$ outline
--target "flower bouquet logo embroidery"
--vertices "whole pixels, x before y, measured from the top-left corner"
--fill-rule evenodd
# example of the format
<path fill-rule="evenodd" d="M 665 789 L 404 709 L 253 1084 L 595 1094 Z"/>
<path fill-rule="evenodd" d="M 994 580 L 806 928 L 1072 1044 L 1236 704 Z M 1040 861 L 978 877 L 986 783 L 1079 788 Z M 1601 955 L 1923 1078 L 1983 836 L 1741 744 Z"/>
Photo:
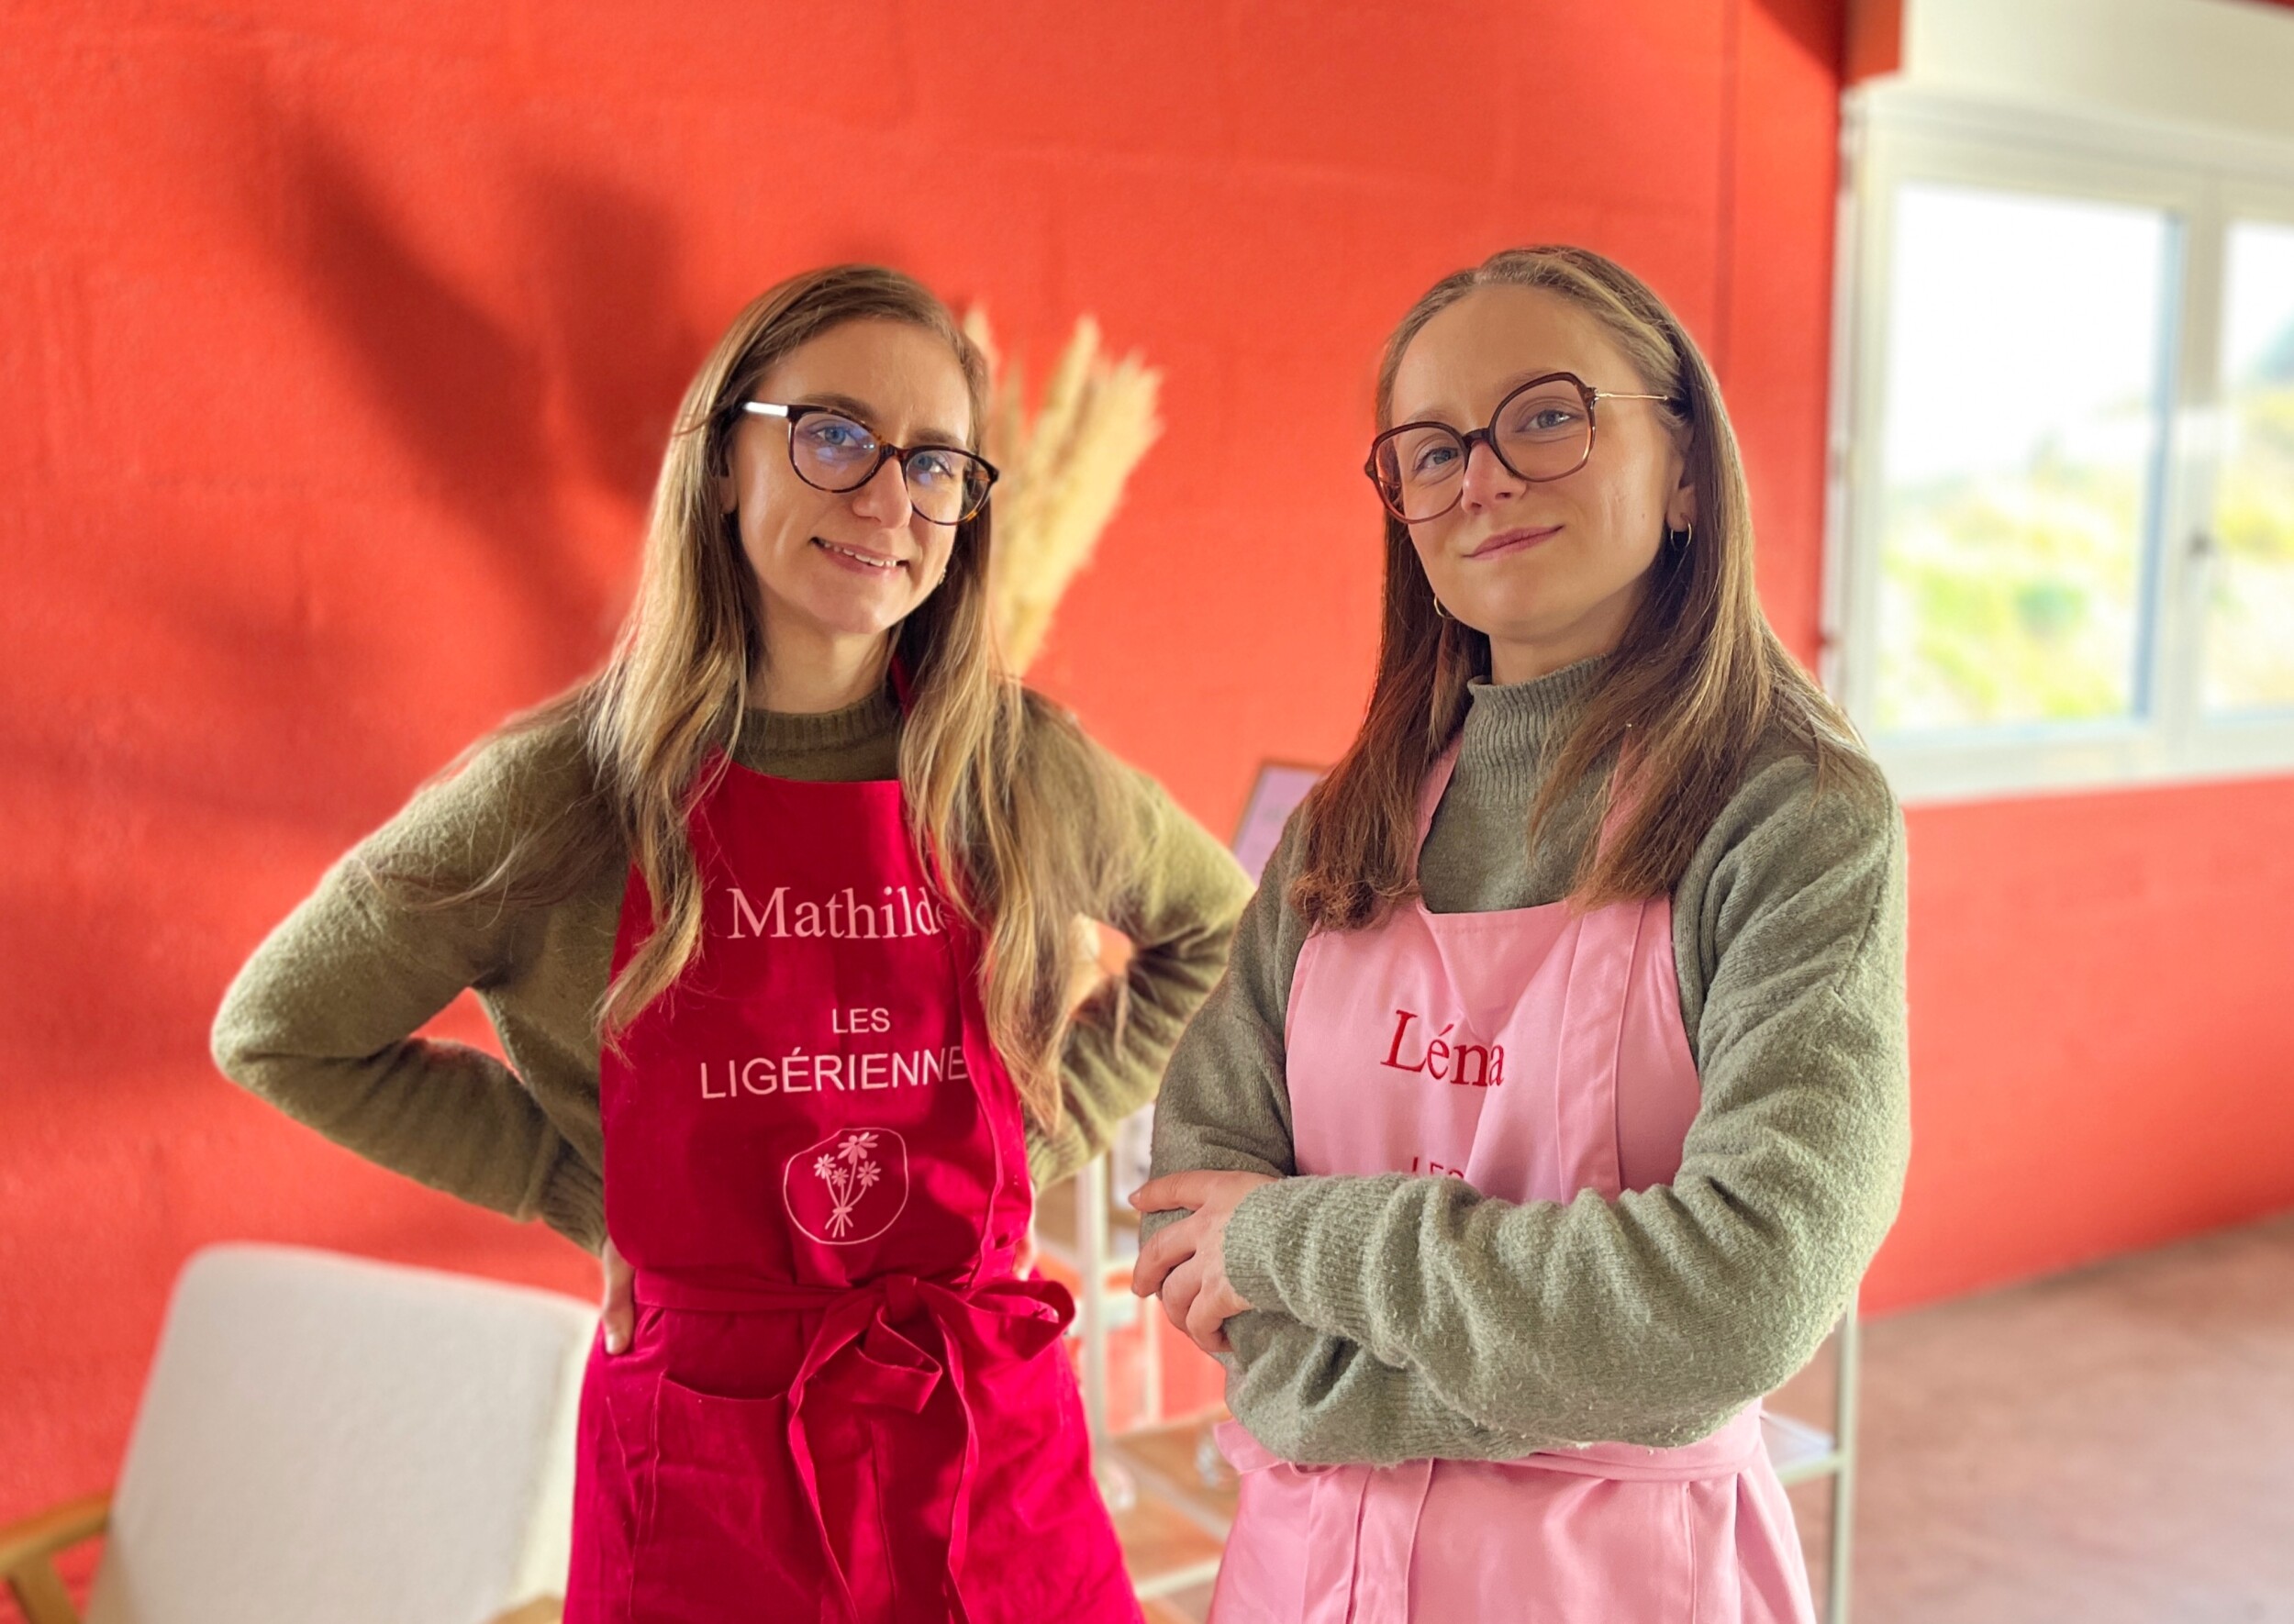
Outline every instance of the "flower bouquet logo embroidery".
<path fill-rule="evenodd" d="M 905 1143 L 896 1131 L 874 1128 L 846 1128 L 833 1133 L 788 1159 L 784 1176 L 785 1206 L 799 1231 L 822 1244 L 851 1245 L 875 1239 L 885 1233 L 904 1209 L 908 1193 L 908 1174 Z"/>
<path fill-rule="evenodd" d="M 850 1232 L 852 1211 L 862 1196 L 877 1184 L 883 1172 L 872 1154 L 878 1136 L 871 1130 L 847 1133 L 834 1152 L 818 1155 L 812 1167 L 816 1176 L 828 1186 L 834 1203 L 827 1227 L 831 1237 L 841 1239 Z"/>

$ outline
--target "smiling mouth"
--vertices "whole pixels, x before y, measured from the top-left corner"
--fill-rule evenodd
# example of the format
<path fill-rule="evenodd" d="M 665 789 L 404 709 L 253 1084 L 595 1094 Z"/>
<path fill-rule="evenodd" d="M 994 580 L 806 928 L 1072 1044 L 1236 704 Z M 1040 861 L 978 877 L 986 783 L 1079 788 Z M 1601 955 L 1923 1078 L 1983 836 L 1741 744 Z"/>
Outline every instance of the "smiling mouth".
<path fill-rule="evenodd" d="M 1521 527 L 1507 530 L 1488 538 L 1464 555 L 1469 560 L 1520 551 L 1544 541 L 1558 532 L 1562 526 L 1553 525 L 1543 527 Z"/>
<path fill-rule="evenodd" d="M 838 544 L 815 536 L 812 539 L 815 545 L 840 557 L 884 573 L 906 568 L 906 560 L 877 555 Z"/>

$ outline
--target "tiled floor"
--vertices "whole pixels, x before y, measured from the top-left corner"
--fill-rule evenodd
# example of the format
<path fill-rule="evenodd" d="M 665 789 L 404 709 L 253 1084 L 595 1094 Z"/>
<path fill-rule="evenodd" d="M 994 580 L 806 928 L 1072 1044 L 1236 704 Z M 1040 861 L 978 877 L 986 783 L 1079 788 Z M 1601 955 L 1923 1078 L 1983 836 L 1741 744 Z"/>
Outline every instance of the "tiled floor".
<path fill-rule="evenodd" d="M 1862 1474 L 1854 1529 L 1853 1620 L 1865 1624 L 2294 1624 L 2294 1214 L 2072 1274 L 1868 1324 L 1865 1334 Z M 1820 1597 L 1828 1530 L 1829 1488 L 1809 1484 L 1792 1494 Z M 1782 1409 L 1821 1418 L 1830 1407 L 1829 1351 L 1776 1400 Z M 1157 1619 L 1201 1618 L 1207 1593 L 1173 1597 Z"/>
<path fill-rule="evenodd" d="M 1865 1624 L 2294 1624 L 2294 1214 L 2038 1283 L 1874 1322 L 1865 1333 L 1863 1472 L 1855 1521 L 1853 1618 Z M 1824 1546 L 1823 1496 L 1811 1486 L 1794 1495 L 1813 1564 Z"/>

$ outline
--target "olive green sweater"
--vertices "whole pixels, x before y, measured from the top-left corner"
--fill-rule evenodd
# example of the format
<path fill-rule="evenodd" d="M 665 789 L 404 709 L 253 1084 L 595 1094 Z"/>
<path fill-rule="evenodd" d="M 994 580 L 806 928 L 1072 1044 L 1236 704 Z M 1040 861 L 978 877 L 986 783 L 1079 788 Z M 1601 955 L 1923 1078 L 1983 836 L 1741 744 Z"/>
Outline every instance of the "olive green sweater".
<path fill-rule="evenodd" d="M 1225 1234 L 1226 1270 L 1253 1310 L 1230 1320 L 1229 1405 L 1275 1453 L 1304 1463 L 1509 1457 L 1559 1444 L 1610 1440 L 1668 1447 L 1701 1438 L 1804 1364 L 1844 1307 L 1897 1211 L 1909 1151 L 1903 821 L 1886 792 L 1814 786 L 1811 763 L 1777 744 L 1763 751 L 1700 845 L 1672 898 L 1682 1018 L 1700 1073 L 1703 1099 L 1672 1183 L 1607 1200 L 1509 1203 L 1445 1175 L 1295 1176 L 1284 1015 L 1305 926 L 1283 898 L 1297 861 L 1297 827 L 1287 829 L 1238 933 L 1229 969 L 1173 1055 L 1156 1112 L 1153 1171 L 1223 1168 L 1286 1175 L 1245 1197 Z M 1560 900 L 1593 825 L 1598 784 L 1579 784 L 1535 851 L 1523 837 L 1548 758 L 1606 668 L 1598 658 L 1523 684 L 1475 686 L 1457 764 L 1421 855 L 1420 884 L 1434 912 L 1488 911 Z"/>
<path fill-rule="evenodd" d="M 225 1073 L 314 1129 L 371 1160 L 464 1199 L 521 1219 L 537 1217 L 592 1251 L 604 1243 L 596 1009 L 607 984 L 628 863 L 609 862 L 564 901 L 547 906 L 416 908 L 367 881 L 359 860 L 454 891 L 486 873 L 522 833 L 581 803 L 588 781 L 577 737 L 561 728 L 492 740 L 459 772 L 421 790 L 397 816 L 335 865 L 241 968 L 212 1029 L 213 1056 Z M 1088 1161 L 1123 1117 L 1148 1102 L 1183 1025 L 1219 976 L 1249 884 L 1231 855 L 1150 780 L 1133 773 L 1143 860 L 1109 921 L 1136 949 L 1121 983 L 1104 987 L 1073 1029 L 1061 1060 L 1063 1110 L 1055 1129 L 1029 1123 L 1030 1169 L 1041 1185 Z M 901 721 L 895 703 L 882 694 L 840 712 L 810 717 L 749 711 L 733 754 L 742 765 L 793 780 L 851 781 L 895 776 Z M 474 988 L 499 1037 L 509 1064 L 469 1046 L 412 1035 L 465 988 Z"/>

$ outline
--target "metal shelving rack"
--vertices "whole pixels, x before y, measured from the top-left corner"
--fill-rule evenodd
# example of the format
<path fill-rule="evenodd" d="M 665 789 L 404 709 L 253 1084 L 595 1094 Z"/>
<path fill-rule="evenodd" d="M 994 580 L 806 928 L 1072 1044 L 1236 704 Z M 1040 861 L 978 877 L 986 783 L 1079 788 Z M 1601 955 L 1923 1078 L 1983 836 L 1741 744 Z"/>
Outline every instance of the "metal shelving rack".
<path fill-rule="evenodd" d="M 1834 1380 L 1832 1429 L 1828 1432 L 1797 1418 L 1764 1411 L 1764 1432 L 1779 1480 L 1787 1487 L 1830 1475 L 1832 1483 L 1824 1609 L 1825 1624 L 1849 1624 L 1854 1496 L 1858 1451 L 1857 1416 L 1861 1333 L 1858 1304 L 1854 1297 L 1833 1332 Z"/>
<path fill-rule="evenodd" d="M 1071 1202 L 1050 1191 L 1040 1209 L 1040 1248 L 1077 1277 L 1079 1361 L 1085 1409 L 1102 1488 L 1123 1535 L 1138 1596 L 1147 1602 L 1209 1582 L 1215 1576 L 1233 1511 L 1233 1475 L 1209 1441 L 1209 1421 L 1198 1417 L 1170 1422 L 1164 1417 L 1160 1337 L 1148 1316 L 1157 1311 L 1130 1296 L 1130 1282 L 1137 1248 L 1135 1221 L 1127 1211 L 1118 1218 L 1110 1197 L 1110 1159 L 1103 1154 L 1074 1176 Z M 1141 1396 L 1138 1423 L 1118 1430 L 1110 1425 L 1108 1340 L 1111 1330 L 1132 1324 L 1141 1326 Z"/>

